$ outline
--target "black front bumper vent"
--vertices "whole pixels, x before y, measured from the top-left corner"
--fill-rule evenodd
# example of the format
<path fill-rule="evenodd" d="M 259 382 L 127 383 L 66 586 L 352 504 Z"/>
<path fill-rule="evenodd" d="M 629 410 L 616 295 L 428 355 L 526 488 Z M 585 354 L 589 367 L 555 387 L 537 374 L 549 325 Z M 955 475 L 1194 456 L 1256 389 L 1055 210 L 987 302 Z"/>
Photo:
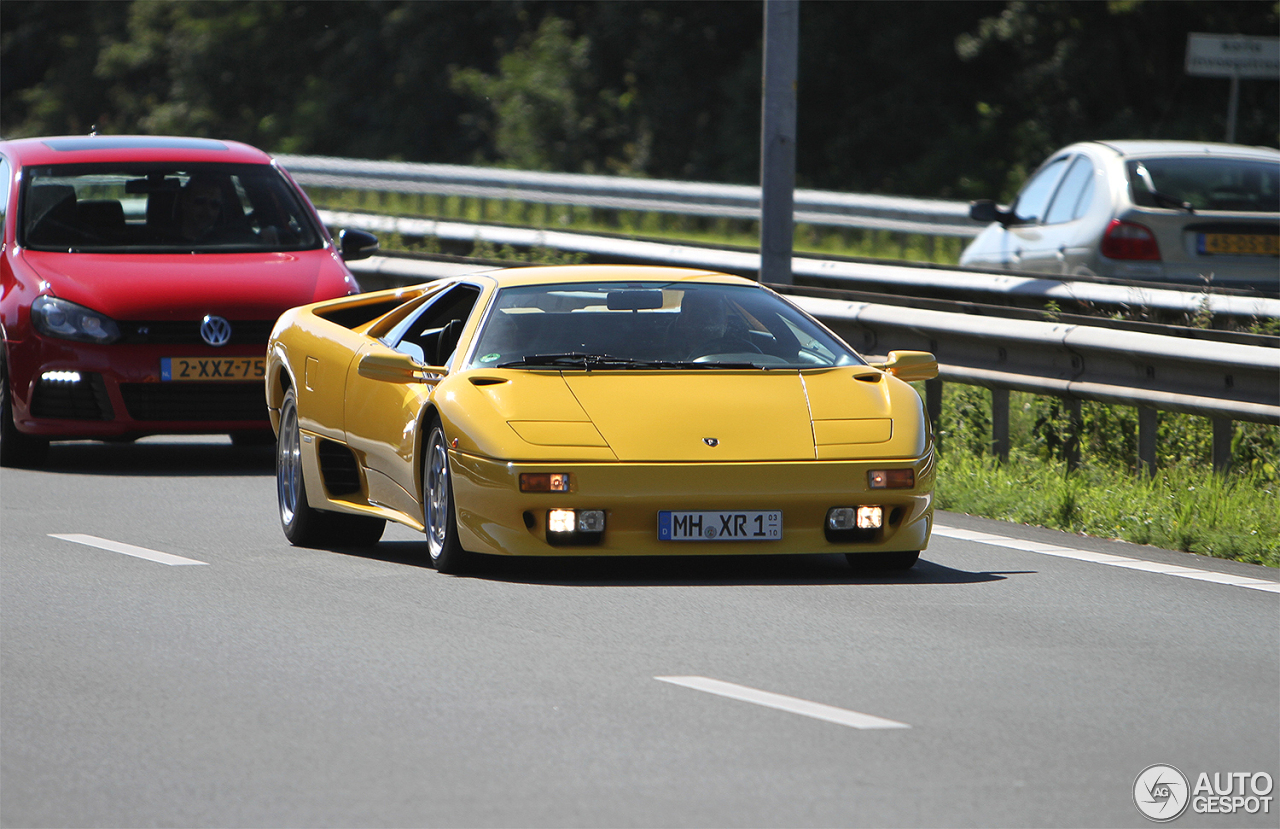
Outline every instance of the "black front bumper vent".
<path fill-rule="evenodd" d="M 263 386 L 260 381 L 249 383 L 227 382 L 197 383 L 143 383 L 121 384 L 120 390 L 130 417 L 140 421 L 243 421 L 268 422 L 268 417 Z"/>
<path fill-rule="evenodd" d="M 80 380 L 72 381 L 43 378 L 36 384 L 30 408 L 32 416 L 43 418 L 104 421 L 114 419 L 114 412 L 101 375 L 96 373 L 80 373 Z"/>

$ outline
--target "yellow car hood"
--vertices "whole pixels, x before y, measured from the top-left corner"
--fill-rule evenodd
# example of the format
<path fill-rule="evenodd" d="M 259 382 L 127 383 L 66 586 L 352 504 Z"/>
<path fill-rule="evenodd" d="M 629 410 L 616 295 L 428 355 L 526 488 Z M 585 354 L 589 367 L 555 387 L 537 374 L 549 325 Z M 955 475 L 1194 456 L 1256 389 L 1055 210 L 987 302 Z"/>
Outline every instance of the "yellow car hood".
<path fill-rule="evenodd" d="M 809 413 L 802 382 L 796 373 L 708 372 L 693 373 L 643 374 L 632 372 L 596 372 L 564 375 L 564 381 L 620 461 L 681 461 L 810 460 L 815 458 Z"/>
<path fill-rule="evenodd" d="M 922 404 L 910 387 L 874 369 L 862 366 L 810 371 L 720 371 L 678 372 L 601 371 L 552 373 L 498 372 L 484 379 L 473 378 L 463 408 L 472 422 L 493 418 L 526 449 L 480 441 L 474 447 L 483 454 L 514 459 L 563 455 L 567 458 L 607 457 L 623 462 L 773 461 L 914 456 L 923 451 Z"/>

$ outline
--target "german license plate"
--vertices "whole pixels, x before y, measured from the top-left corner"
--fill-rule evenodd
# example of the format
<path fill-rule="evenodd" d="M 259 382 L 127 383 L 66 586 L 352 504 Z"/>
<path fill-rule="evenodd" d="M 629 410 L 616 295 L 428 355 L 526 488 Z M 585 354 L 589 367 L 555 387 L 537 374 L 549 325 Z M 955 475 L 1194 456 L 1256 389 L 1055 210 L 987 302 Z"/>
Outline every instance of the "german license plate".
<path fill-rule="evenodd" d="M 259 357 L 174 357 L 161 359 L 161 381 L 231 381 L 260 380 L 265 376 L 265 356 Z"/>
<path fill-rule="evenodd" d="M 662 541 L 759 541 L 780 540 L 782 536 L 782 511 L 659 511 L 658 516 L 658 539 Z"/>
<path fill-rule="evenodd" d="M 1198 235 L 1198 250 L 1202 254 L 1248 255 L 1259 256 L 1280 256 L 1280 235 L 1254 234 L 1203 233 Z"/>

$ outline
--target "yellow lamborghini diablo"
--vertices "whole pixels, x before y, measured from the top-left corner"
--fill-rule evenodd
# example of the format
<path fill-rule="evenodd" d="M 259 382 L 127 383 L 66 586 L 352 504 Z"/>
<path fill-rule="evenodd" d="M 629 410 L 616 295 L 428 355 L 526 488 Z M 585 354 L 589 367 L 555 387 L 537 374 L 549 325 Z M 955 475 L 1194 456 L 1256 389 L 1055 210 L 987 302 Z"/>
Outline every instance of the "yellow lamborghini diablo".
<path fill-rule="evenodd" d="M 893 351 L 885 364 L 869 364 L 831 332 L 773 291 L 746 279 L 702 271 L 629 265 L 515 268 L 323 302 L 289 310 L 277 322 L 268 346 L 266 398 L 278 439 L 277 485 L 281 525 L 292 544 L 317 547 L 374 544 L 389 519 L 425 532 L 431 560 L 443 572 L 463 570 L 472 555 L 616 555 L 846 553 L 852 563 L 884 568 L 910 568 L 930 538 L 935 464 L 932 436 L 920 397 L 906 382 L 934 377 L 938 369 L 932 354 Z"/>

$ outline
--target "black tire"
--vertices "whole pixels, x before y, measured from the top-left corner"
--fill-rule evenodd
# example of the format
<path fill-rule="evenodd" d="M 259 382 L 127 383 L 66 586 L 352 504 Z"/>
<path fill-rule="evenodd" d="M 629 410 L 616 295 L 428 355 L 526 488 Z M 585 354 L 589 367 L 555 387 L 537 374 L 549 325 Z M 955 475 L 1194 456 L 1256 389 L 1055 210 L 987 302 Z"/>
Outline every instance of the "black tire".
<path fill-rule="evenodd" d="M 323 549 L 370 546 L 377 543 L 384 531 L 386 522 L 382 519 L 316 510 L 309 505 L 304 481 L 301 454 L 301 440 L 295 392 L 289 388 L 282 406 L 276 456 L 276 471 L 279 514 L 285 537 L 295 546 Z"/>
<path fill-rule="evenodd" d="M 439 572 L 455 574 L 462 572 L 471 564 L 471 554 L 464 550 L 459 542 L 449 460 L 449 449 L 442 425 L 434 420 L 429 427 L 423 463 L 423 498 L 424 528 L 432 564 Z"/>
<path fill-rule="evenodd" d="M 273 437 L 269 428 L 262 430 L 253 430 L 237 431 L 229 433 L 229 437 L 233 446 L 240 447 L 254 447 L 269 446 L 277 442 Z"/>
<path fill-rule="evenodd" d="M 0 467 L 19 468 L 32 468 L 42 465 L 47 455 L 49 446 L 48 440 L 31 436 L 21 432 L 16 427 L 13 416 L 11 392 L 8 379 L 6 362 L 0 358 Z"/>
<path fill-rule="evenodd" d="M 846 554 L 846 558 L 851 567 L 857 570 L 865 572 L 899 572 L 911 569 L 918 560 L 921 551 L 904 551 L 899 552 L 864 553 L 860 554 L 854 553 Z"/>

